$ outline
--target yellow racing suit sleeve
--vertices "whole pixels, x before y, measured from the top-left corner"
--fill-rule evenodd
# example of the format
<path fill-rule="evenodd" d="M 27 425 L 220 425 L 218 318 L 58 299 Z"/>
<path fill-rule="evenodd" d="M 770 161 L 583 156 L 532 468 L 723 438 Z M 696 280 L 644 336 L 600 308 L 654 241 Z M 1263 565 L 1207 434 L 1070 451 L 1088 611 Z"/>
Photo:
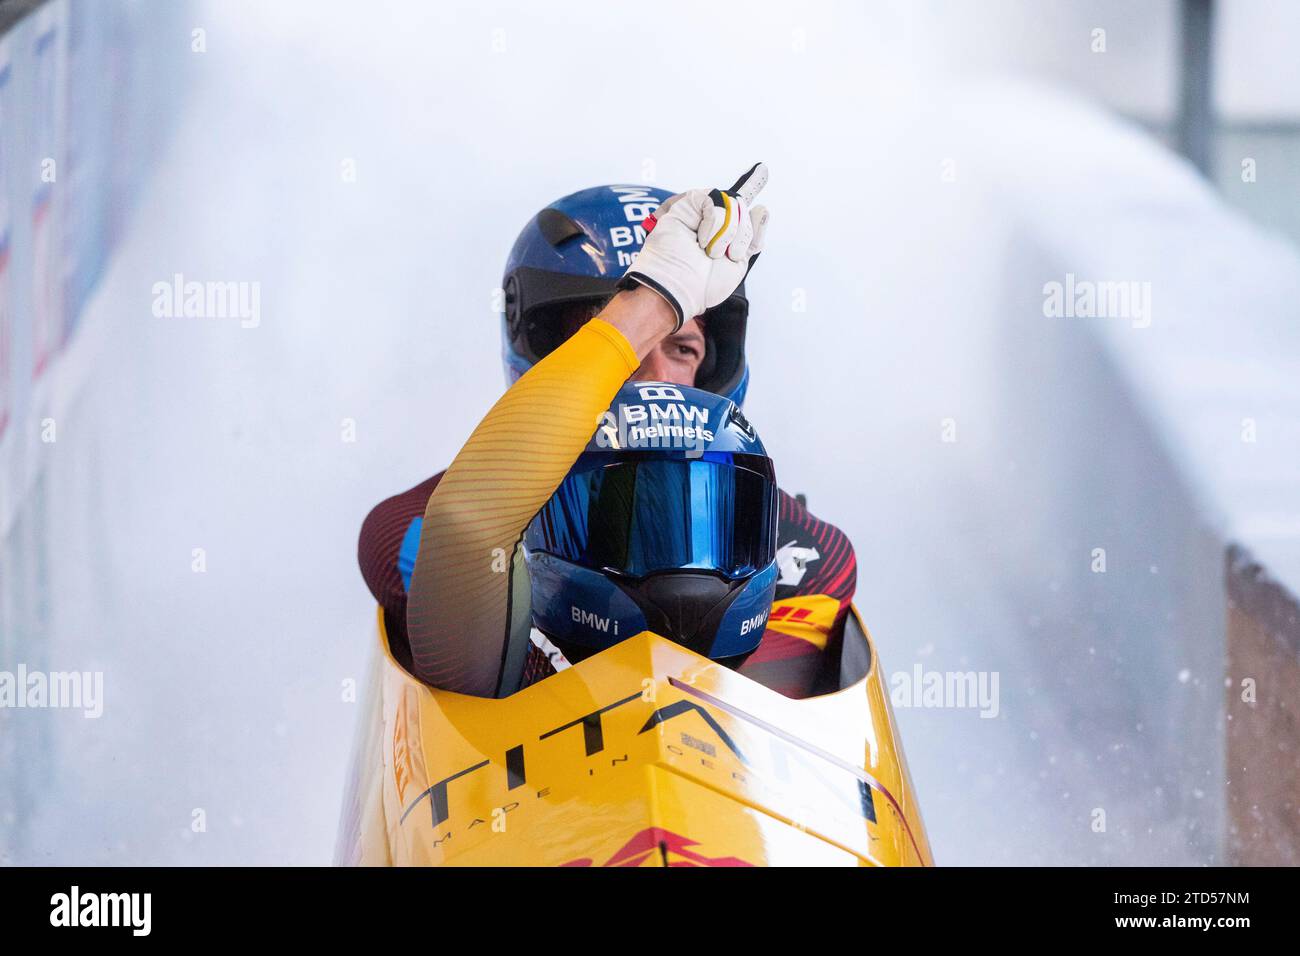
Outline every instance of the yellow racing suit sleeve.
<path fill-rule="evenodd" d="M 508 682 L 504 670 L 511 637 L 511 571 L 515 550 L 529 522 L 556 489 L 586 445 L 619 388 L 640 365 L 635 352 L 620 330 L 597 317 L 522 376 L 489 411 L 460 451 L 428 500 L 409 591 L 407 627 L 415 676 L 440 689 L 479 696 L 497 697 Z"/>

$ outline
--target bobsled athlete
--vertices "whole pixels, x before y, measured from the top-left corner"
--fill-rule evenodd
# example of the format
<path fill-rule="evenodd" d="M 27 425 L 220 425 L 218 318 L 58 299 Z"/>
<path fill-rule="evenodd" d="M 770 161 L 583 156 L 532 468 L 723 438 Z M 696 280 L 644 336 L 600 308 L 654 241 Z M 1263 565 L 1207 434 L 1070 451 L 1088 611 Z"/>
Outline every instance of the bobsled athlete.
<path fill-rule="evenodd" d="M 728 190 L 695 190 L 675 195 L 645 186 L 600 186 L 564 197 L 538 213 L 518 236 L 505 267 L 502 326 L 508 390 L 484 418 L 448 469 L 377 505 L 363 523 L 358 550 L 363 577 L 383 609 L 393 656 L 416 676 L 435 687 L 480 696 L 504 696 L 589 653 L 593 645 L 557 624 L 553 608 L 560 605 L 581 625 L 584 593 L 590 594 L 595 622 L 609 617 L 609 601 L 631 594 L 648 627 L 740 668 L 742 673 L 791 697 L 801 697 L 833 688 L 833 660 L 857 577 L 853 550 L 840 530 L 813 517 L 799 499 L 775 491 L 776 548 L 770 573 L 758 539 L 728 539 L 753 559 L 738 563 L 718 547 L 704 554 L 620 539 L 624 547 L 644 550 L 642 563 L 605 562 L 610 572 L 585 593 L 579 581 L 596 570 L 591 555 L 611 555 L 614 526 L 594 503 L 621 495 L 624 518 L 645 513 L 656 487 L 664 494 L 662 518 L 722 534 L 719 519 L 744 523 L 750 536 L 763 534 L 762 493 L 748 475 L 772 478 L 762 450 L 728 446 L 725 453 L 747 455 L 752 468 L 717 462 L 691 480 L 642 469 L 648 480 L 621 484 L 606 477 L 603 497 L 590 483 L 610 470 L 590 444 L 597 419 L 633 403 L 619 391 L 627 381 L 694 387 L 722 397 L 712 413 L 746 430 L 740 410 L 749 377 L 744 351 L 748 306 L 742 282 L 762 246 L 768 212 L 752 203 L 768 175 L 759 163 Z M 775 577 L 776 610 L 758 625 L 758 647 L 713 646 L 720 604 L 745 607 L 771 583 L 765 574 Z M 718 515 L 707 482 L 720 482 L 735 491 L 737 474 L 750 493 Z M 690 398 L 655 400 L 660 409 L 706 407 L 693 390 Z M 693 514 L 676 514 L 667 496 L 689 493 Z M 677 558 L 703 574 L 663 574 Z M 655 608 L 677 607 L 678 619 L 655 616 Z"/>

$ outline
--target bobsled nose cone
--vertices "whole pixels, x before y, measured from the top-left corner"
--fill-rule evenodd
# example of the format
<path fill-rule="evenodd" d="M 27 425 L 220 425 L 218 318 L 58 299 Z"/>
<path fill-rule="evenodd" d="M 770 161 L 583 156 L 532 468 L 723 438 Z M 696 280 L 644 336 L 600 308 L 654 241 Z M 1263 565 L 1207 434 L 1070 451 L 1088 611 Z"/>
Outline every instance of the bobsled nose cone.
<path fill-rule="evenodd" d="M 620 582 L 620 586 L 636 601 L 644 614 L 649 629 L 681 644 L 700 654 L 708 656 L 721 621 L 731 603 L 743 589 L 744 581 L 731 582 L 707 573 L 675 571 L 653 575 L 639 582 Z"/>

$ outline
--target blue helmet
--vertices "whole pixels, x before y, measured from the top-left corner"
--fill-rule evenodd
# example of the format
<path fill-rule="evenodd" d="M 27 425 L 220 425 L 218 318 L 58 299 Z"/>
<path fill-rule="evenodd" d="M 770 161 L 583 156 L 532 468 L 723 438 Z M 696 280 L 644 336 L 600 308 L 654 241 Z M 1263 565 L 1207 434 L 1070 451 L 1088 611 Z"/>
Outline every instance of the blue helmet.
<path fill-rule="evenodd" d="M 530 576 L 533 622 L 572 662 L 649 629 L 710 658 L 736 664 L 759 644 L 774 597 L 778 570 L 776 565 L 778 496 L 773 467 L 757 434 L 733 401 L 699 389 L 658 382 L 625 383 L 576 464 L 524 532 L 524 557 Z"/>
<path fill-rule="evenodd" d="M 533 217 L 517 238 L 507 260 L 502 281 L 503 297 L 502 328 L 505 370 L 508 385 L 567 338 L 584 319 L 591 316 L 616 290 L 616 285 L 641 248 L 647 234 L 640 223 L 672 193 L 649 186 L 611 185 L 590 188 L 559 199 Z M 729 398 L 738 405 L 742 403 L 749 378 L 744 349 L 748 308 L 743 283 L 729 299 L 705 312 L 702 322 L 706 345 L 695 386 Z"/>

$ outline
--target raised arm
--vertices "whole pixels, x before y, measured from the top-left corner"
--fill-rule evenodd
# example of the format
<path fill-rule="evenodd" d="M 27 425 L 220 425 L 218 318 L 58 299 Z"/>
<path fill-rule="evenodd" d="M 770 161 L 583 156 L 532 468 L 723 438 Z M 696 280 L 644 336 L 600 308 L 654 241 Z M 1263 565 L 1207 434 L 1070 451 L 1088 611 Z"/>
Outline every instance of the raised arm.
<path fill-rule="evenodd" d="M 408 600 L 407 627 L 415 672 L 424 680 L 440 688 L 493 697 L 500 685 L 509 636 L 510 567 L 516 545 L 525 527 L 563 479 L 593 433 L 599 417 L 644 356 L 677 325 L 667 301 L 648 289 L 638 288 L 617 294 L 604 311 L 518 380 L 491 409 L 458 454 L 428 501 Z"/>

